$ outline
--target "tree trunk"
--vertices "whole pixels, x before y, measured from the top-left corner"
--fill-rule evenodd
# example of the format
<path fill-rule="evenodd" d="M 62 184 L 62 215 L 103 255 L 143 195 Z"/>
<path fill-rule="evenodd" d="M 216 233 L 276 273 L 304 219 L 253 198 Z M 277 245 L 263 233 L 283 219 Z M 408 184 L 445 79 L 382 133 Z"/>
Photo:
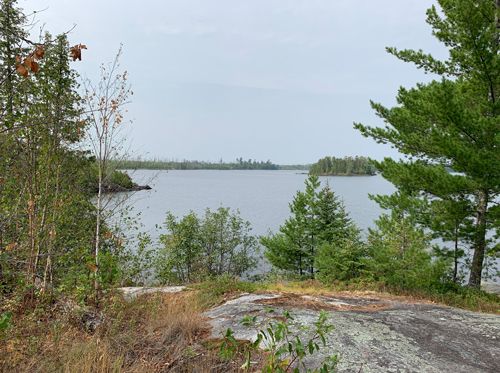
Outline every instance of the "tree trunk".
<path fill-rule="evenodd" d="M 481 285 L 481 280 L 483 265 L 486 249 L 486 220 L 488 201 L 488 191 L 480 190 L 478 196 L 477 209 L 476 232 L 474 252 L 468 286 L 479 288 Z"/>
<path fill-rule="evenodd" d="M 99 261 L 98 259 L 100 242 L 101 214 L 102 187 L 103 185 L 103 169 L 99 163 L 99 175 L 98 190 L 96 218 L 97 222 L 96 222 L 95 253 L 95 266 L 94 270 L 95 276 L 95 298 L 97 304 L 99 295 L 99 282 L 98 277 L 99 265 Z M 101 162 L 101 160 L 98 161 Z"/>

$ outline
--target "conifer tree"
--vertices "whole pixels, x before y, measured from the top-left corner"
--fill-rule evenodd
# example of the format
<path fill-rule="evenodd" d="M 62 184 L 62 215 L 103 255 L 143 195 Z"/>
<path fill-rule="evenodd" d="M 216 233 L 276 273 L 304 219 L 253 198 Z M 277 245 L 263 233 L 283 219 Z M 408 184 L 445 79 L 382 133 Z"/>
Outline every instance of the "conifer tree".
<path fill-rule="evenodd" d="M 425 288 L 440 281 L 449 263 L 439 258 L 433 262 L 430 253 L 432 247 L 430 234 L 426 233 L 423 226 L 419 224 L 419 214 L 426 209 L 427 201 L 412 197 L 403 193 L 396 193 L 390 196 L 369 196 L 374 200 L 385 210 L 391 210 L 391 215 L 384 214 L 375 222 L 377 229 L 369 229 L 368 246 L 368 260 L 365 260 L 366 268 L 376 280 L 383 281 L 389 285 L 396 285 L 405 288 Z"/>
<path fill-rule="evenodd" d="M 328 184 L 323 189 L 319 190 L 320 184 L 319 177 L 315 174 L 310 174 L 305 183 L 307 188 L 304 192 L 298 191 L 289 207 L 292 215 L 280 228 L 280 233 L 274 234 L 270 233 L 267 237 L 261 237 L 261 244 L 266 247 L 264 255 L 275 267 L 303 276 L 314 278 L 317 270 L 315 262 L 319 249 L 325 244 L 332 244 L 346 237 L 358 242 L 360 233 L 348 217 L 342 204 L 335 195 Z"/>
<path fill-rule="evenodd" d="M 298 191 L 291 204 L 289 205 L 292 216 L 280 228 L 281 234 L 274 234 L 270 233 L 267 237 L 261 237 L 260 243 L 266 247 L 265 256 L 275 267 L 295 273 L 301 276 L 304 275 L 313 276 L 314 272 L 313 264 L 314 262 L 314 254 L 318 237 L 317 204 L 318 200 L 317 191 L 320 185 L 319 178 L 316 174 L 311 174 L 305 182 L 306 186 L 306 192 Z"/>
<path fill-rule="evenodd" d="M 429 210 L 423 216 L 422 221 L 424 225 L 432 230 L 432 237 L 441 239 L 443 244 L 435 247 L 433 251 L 436 256 L 445 260 L 450 259 L 452 263 L 449 278 L 452 282 L 459 283 L 463 281 L 465 271 L 471 267 L 470 252 L 469 248 L 471 243 L 473 243 L 474 233 L 473 221 L 467 218 L 472 215 L 472 210 L 471 201 L 465 198 L 460 199 L 458 197 L 454 200 L 450 199 L 446 200 L 435 200 L 430 203 Z"/>
<path fill-rule="evenodd" d="M 500 102 L 500 0 L 467 1 L 461 0 L 438 0 L 441 12 L 434 6 L 427 11 L 427 22 L 433 27 L 433 35 L 449 49 L 449 58 L 445 61 L 440 61 L 422 51 L 387 49 L 389 53 L 406 62 L 410 62 L 426 72 L 438 75 L 441 79 L 427 84 L 419 84 L 411 89 L 400 88 L 397 98 L 399 106 L 390 109 L 372 101 L 373 110 L 388 124 L 385 128 L 370 127 L 359 124 L 354 125 L 365 136 L 374 138 L 378 143 L 390 144 L 407 158 L 399 161 L 388 158 L 374 164 L 384 177 L 401 190 L 417 192 L 432 199 L 458 201 L 463 196 L 473 202 L 467 218 L 473 221 L 474 229 L 471 246 L 474 251 L 469 279 L 469 286 L 480 287 L 485 257 L 497 255 L 496 245 L 488 244 L 487 233 L 496 226 L 499 219 L 499 208 L 494 201 L 500 190 Z M 446 169 L 448 165 L 459 174 L 451 174 Z"/>
<path fill-rule="evenodd" d="M 315 267 L 317 271 L 317 279 L 324 283 L 330 283 L 335 280 L 350 280 L 358 277 L 362 274 L 363 266 L 362 258 L 366 257 L 366 245 L 362 242 L 361 235 L 361 231 L 349 217 L 346 211 L 343 201 L 339 202 L 333 191 L 328 186 L 320 192 L 319 214 L 321 223 L 320 228 L 320 237 L 322 241 L 322 245 L 318 248 L 315 260 Z"/>

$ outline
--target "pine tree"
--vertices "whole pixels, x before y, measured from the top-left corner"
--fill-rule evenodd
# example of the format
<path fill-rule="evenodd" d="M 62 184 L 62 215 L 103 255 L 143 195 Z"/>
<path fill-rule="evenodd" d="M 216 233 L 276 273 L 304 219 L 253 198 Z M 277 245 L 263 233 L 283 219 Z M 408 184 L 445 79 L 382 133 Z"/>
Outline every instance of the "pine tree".
<path fill-rule="evenodd" d="M 426 233 L 423 226 L 418 223 L 420 211 L 425 211 L 427 201 L 411 197 L 405 194 L 397 193 L 390 196 L 369 196 L 374 200 L 384 209 L 392 211 L 390 215 L 384 214 L 375 222 L 377 229 L 369 229 L 368 260 L 365 261 L 367 272 L 371 272 L 372 276 L 377 280 L 382 281 L 389 285 L 395 285 L 405 288 L 426 288 L 440 281 L 449 263 L 439 258 L 433 262 L 430 253 L 432 247 L 431 242 L 432 236 Z"/>
<path fill-rule="evenodd" d="M 487 233 L 496 226 L 499 219 L 499 210 L 493 200 L 500 192 L 500 148 L 497 143 L 500 136 L 500 2 L 496 0 L 466 1 L 460 0 L 438 0 L 443 17 L 434 6 L 427 11 L 427 22 L 433 27 L 433 35 L 449 48 L 450 56 L 447 61 L 440 61 L 421 51 L 388 49 L 389 53 L 406 62 L 412 62 L 419 68 L 439 76 L 441 80 L 419 85 L 409 90 L 400 88 L 397 98 L 399 106 L 389 109 L 372 101 L 372 106 L 376 112 L 388 125 L 384 128 L 376 128 L 355 124 L 356 128 L 365 136 L 374 138 L 378 143 L 388 143 L 406 156 L 405 160 L 396 161 L 387 157 L 383 162 L 373 162 L 383 176 L 401 190 L 417 192 L 432 199 L 459 201 L 462 196 L 473 202 L 468 219 L 475 221 L 471 248 L 474 252 L 469 280 L 469 286 L 480 287 L 485 257 L 498 255 L 497 247 L 488 244 Z M 447 165 L 460 174 L 452 174 L 445 170 Z"/>

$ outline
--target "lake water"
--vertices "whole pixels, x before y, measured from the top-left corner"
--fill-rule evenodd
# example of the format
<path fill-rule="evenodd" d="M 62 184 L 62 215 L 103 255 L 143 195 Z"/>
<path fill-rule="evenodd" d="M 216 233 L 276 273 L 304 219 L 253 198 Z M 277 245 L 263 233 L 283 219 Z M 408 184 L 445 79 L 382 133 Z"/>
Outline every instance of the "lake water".
<path fill-rule="evenodd" d="M 133 205 L 135 212 L 141 212 L 142 231 L 148 231 L 153 238 L 158 238 L 160 232 L 155 229 L 155 225 L 160 225 L 164 222 L 167 211 L 180 218 L 192 211 L 199 215 L 203 215 L 207 206 L 213 211 L 221 206 L 239 210 L 241 218 L 251 223 L 252 233 L 257 236 L 266 235 L 269 231 L 278 232 L 279 228 L 290 215 L 289 206 L 298 190 L 304 191 L 307 175 L 302 171 L 281 170 L 277 171 L 257 170 L 179 170 L 163 171 L 140 170 L 128 172 L 139 185 L 149 184 L 153 190 L 135 192 L 127 203 Z M 343 199 L 350 216 L 363 231 L 363 235 L 367 234 L 367 227 L 374 227 L 373 221 L 377 219 L 383 211 L 377 204 L 368 198 L 368 194 L 392 194 L 395 190 L 394 186 L 379 175 L 367 177 L 319 177 L 323 187 L 327 181 L 339 199 Z M 436 239 L 434 243 L 442 243 Z"/>
<path fill-rule="evenodd" d="M 199 215 L 203 214 L 207 207 L 214 210 L 221 206 L 239 210 L 243 219 L 250 222 L 255 235 L 265 235 L 269 230 L 276 232 L 290 215 L 289 206 L 298 190 L 305 190 L 304 182 L 307 177 L 302 171 L 232 170 L 179 170 L 158 172 L 146 170 L 139 170 L 132 173 L 133 180 L 140 184 L 148 182 L 154 190 L 136 192 L 131 200 L 136 212 L 142 212 L 142 222 L 147 230 L 163 222 L 167 211 L 180 218 L 192 211 Z M 376 203 L 368 199 L 368 194 L 390 194 L 395 191 L 394 186 L 378 175 L 369 177 L 320 177 L 323 186 L 327 180 L 339 199 L 343 199 L 352 219 L 366 232 L 367 227 L 374 227 L 373 220 L 378 218 L 382 211 Z M 155 176 L 154 181 L 149 181 Z M 155 232 L 150 233 L 155 236 Z"/>

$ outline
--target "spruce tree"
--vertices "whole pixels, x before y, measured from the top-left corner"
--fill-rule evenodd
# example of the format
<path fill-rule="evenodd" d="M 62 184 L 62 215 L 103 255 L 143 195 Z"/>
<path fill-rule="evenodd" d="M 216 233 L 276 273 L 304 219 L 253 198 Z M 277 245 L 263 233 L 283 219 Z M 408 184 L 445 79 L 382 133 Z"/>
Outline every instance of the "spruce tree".
<path fill-rule="evenodd" d="M 316 259 L 318 255 L 318 250 L 323 250 L 324 244 L 334 244 L 346 239 L 360 244 L 360 235 L 359 231 L 348 217 L 344 207 L 328 184 L 320 190 L 320 182 L 317 174 L 310 174 L 305 183 L 307 188 L 304 192 L 298 191 L 289 207 L 292 215 L 280 228 L 280 233 L 270 234 L 266 237 L 260 237 L 261 244 L 266 247 L 264 254 L 271 264 L 280 269 L 303 276 L 314 278 L 318 269 Z"/>
<path fill-rule="evenodd" d="M 319 179 L 317 175 L 311 174 L 305 182 L 306 186 L 305 192 L 298 191 L 291 204 L 289 205 L 292 216 L 285 221 L 284 225 L 280 227 L 281 234 L 270 234 L 266 237 L 261 236 L 260 240 L 261 244 L 266 247 L 264 255 L 275 267 L 300 275 L 307 275 L 313 278 L 314 272 L 314 256 L 319 233 L 317 217 L 318 189 L 320 185 Z"/>
<path fill-rule="evenodd" d="M 434 247 L 434 254 L 439 258 L 451 260 L 452 264 L 449 277 L 452 282 L 459 283 L 463 281 L 465 271 L 471 267 L 470 252 L 469 248 L 471 243 L 473 243 L 474 233 L 473 221 L 467 218 L 471 215 L 471 201 L 466 198 L 459 199 L 458 197 L 454 200 L 435 200 L 430 203 L 429 210 L 423 216 L 422 221 L 424 225 L 432 230 L 432 237 L 441 239 L 444 243 Z"/>
<path fill-rule="evenodd" d="M 432 199 L 458 201 L 464 196 L 472 203 L 466 219 L 473 220 L 474 228 L 471 246 L 474 252 L 469 280 L 469 286 L 480 287 L 485 257 L 498 255 L 495 245 L 488 245 L 487 233 L 496 226 L 499 219 L 499 209 L 494 200 L 500 192 L 500 148 L 498 144 L 500 137 L 500 0 L 467 1 L 461 0 L 438 0 L 441 12 L 434 6 L 427 11 L 427 22 L 433 27 L 433 35 L 449 49 L 449 59 L 441 62 L 422 51 L 387 49 L 389 53 L 406 62 L 410 62 L 429 73 L 438 75 L 440 79 L 427 84 L 419 84 L 413 89 L 400 88 L 397 98 L 399 106 L 389 109 L 380 104 L 371 102 L 373 109 L 387 124 L 385 128 L 370 127 L 359 124 L 354 125 L 365 136 L 374 138 L 378 143 L 390 144 L 406 157 L 402 160 L 387 158 L 380 162 L 374 162 L 376 168 L 401 191 L 417 192 Z M 446 166 L 450 167 L 459 174 L 448 173 Z"/>
<path fill-rule="evenodd" d="M 366 255 L 366 245 L 362 242 L 361 235 L 361 231 L 349 217 L 344 205 L 343 201 L 339 202 L 333 191 L 328 186 L 320 192 L 319 214 L 321 223 L 320 236 L 323 245 L 318 247 L 317 254 L 315 258 L 315 267 L 317 271 L 316 278 L 322 282 L 328 284 L 335 280 L 351 280 L 361 276 L 364 266 L 362 260 Z"/>

